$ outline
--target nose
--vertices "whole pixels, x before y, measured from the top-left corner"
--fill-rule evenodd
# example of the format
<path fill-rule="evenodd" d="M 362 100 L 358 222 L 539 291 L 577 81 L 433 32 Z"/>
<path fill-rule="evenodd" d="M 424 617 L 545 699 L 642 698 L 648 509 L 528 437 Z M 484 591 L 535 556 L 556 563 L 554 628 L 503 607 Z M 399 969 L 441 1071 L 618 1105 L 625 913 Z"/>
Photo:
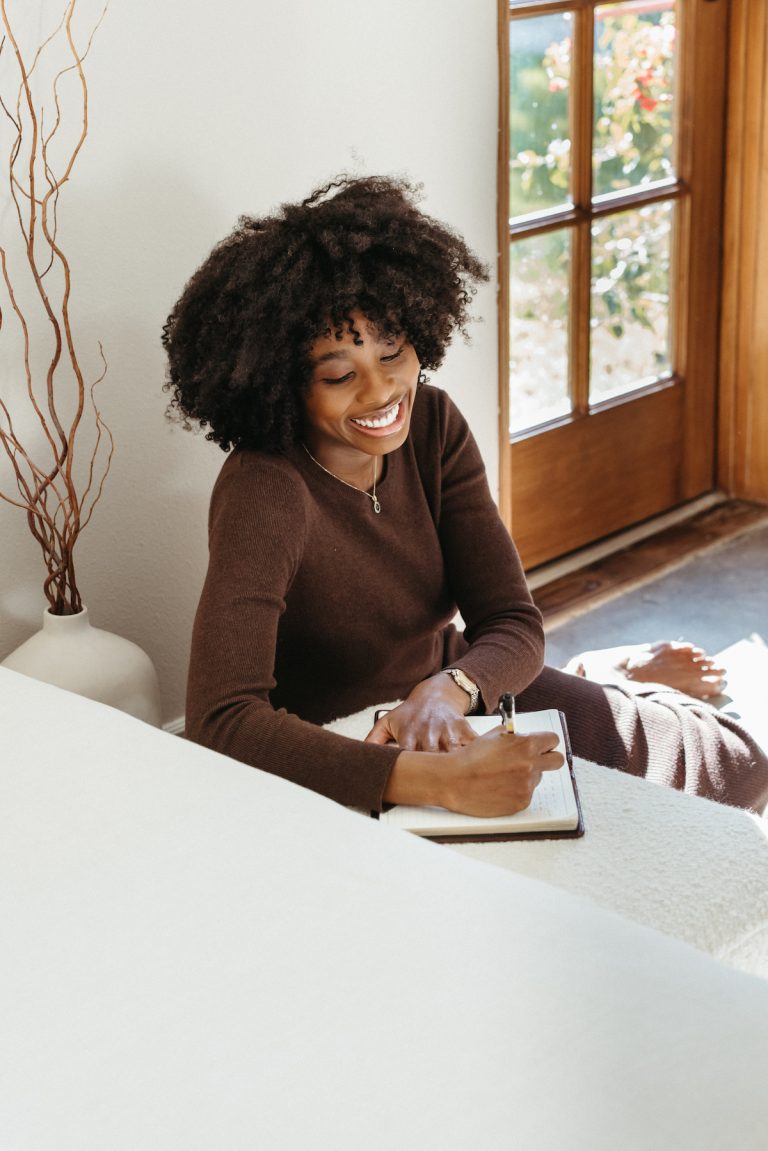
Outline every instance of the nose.
<path fill-rule="evenodd" d="M 370 408 L 383 408 L 388 406 L 390 402 L 396 398 L 397 388 L 390 366 L 385 364 L 377 363 L 369 366 L 366 371 L 360 372 L 360 384 L 357 397 L 359 403 L 363 403 Z"/>

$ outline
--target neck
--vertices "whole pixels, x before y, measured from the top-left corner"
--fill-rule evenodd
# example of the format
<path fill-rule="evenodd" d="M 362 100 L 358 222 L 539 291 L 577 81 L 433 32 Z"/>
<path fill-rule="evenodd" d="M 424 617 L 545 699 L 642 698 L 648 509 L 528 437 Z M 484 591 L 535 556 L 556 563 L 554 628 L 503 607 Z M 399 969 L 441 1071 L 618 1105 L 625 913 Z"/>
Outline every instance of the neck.
<path fill-rule="evenodd" d="M 344 482 L 363 491 L 367 491 L 380 479 L 383 469 L 383 458 L 355 452 L 355 460 L 346 454 L 323 451 L 316 451 L 310 440 L 306 440 L 304 445 L 314 461 L 333 475 Z"/>

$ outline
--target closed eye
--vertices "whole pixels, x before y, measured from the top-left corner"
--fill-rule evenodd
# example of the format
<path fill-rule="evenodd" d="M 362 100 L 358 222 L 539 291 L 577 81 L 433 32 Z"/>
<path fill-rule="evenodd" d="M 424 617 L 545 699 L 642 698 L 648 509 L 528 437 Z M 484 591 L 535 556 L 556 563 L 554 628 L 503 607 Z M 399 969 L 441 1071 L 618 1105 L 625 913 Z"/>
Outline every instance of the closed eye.
<path fill-rule="evenodd" d="M 324 378 L 322 382 L 329 385 L 335 385 L 347 382 L 352 378 L 353 374 L 354 373 L 350 372 L 338 378 Z"/>
<path fill-rule="evenodd" d="M 387 356 L 381 357 L 381 362 L 386 363 L 392 362 L 401 356 L 405 347 L 403 343 L 397 351 Z"/>

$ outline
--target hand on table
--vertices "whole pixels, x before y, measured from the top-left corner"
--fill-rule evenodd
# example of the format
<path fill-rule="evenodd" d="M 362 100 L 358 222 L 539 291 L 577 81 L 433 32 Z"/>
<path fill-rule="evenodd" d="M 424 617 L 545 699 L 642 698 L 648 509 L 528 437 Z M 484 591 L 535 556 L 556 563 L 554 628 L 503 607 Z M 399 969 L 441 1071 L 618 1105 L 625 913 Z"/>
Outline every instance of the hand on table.
<path fill-rule="evenodd" d="M 447 676 L 439 674 L 417 684 L 406 700 L 380 718 L 366 737 L 366 742 L 381 744 L 396 742 L 402 749 L 418 751 L 447 751 L 465 745 L 476 739 L 476 734 L 466 719 L 464 713 L 469 701 L 468 695 Z"/>

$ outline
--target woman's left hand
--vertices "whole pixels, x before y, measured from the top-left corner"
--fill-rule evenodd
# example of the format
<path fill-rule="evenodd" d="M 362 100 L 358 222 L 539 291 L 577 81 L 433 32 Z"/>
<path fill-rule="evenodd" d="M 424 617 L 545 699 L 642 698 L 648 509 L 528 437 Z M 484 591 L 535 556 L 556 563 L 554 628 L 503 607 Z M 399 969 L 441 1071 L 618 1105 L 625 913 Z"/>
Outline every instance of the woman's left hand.
<path fill-rule="evenodd" d="M 366 742 L 381 744 L 396 742 L 402 749 L 434 752 L 451 750 L 475 740 L 476 734 L 465 718 L 465 710 L 469 701 L 467 694 L 447 675 L 439 674 L 416 685 L 406 700 L 380 718 L 366 737 Z"/>

